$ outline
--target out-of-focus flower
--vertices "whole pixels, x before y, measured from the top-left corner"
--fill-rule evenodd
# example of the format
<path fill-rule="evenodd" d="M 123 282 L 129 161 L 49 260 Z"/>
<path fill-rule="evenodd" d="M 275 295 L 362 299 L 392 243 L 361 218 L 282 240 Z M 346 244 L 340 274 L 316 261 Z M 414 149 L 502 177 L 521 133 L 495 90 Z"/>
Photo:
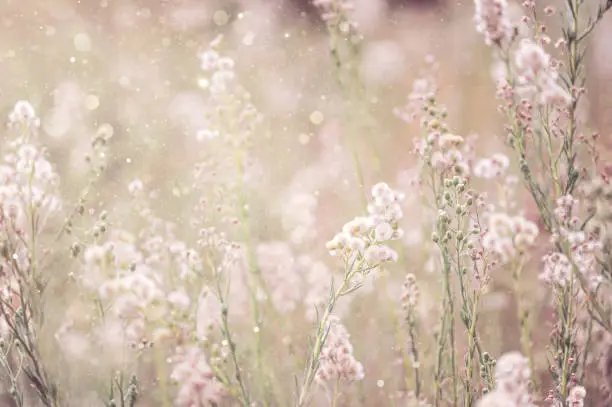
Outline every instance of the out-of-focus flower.
<path fill-rule="evenodd" d="M 475 0 L 475 19 L 477 31 L 484 35 L 486 44 L 491 45 L 495 43 L 502 44 L 506 43 L 512 38 L 513 32 L 513 27 L 510 21 L 508 13 L 508 5 L 506 0 Z"/>
<path fill-rule="evenodd" d="M 515 62 L 519 75 L 520 91 L 529 95 L 533 95 L 537 96 L 539 103 L 543 105 L 550 105 L 567 106 L 571 101 L 571 96 L 557 83 L 558 73 L 552 68 L 550 56 L 537 44 L 529 40 L 525 39 L 520 43 L 515 55 Z"/>
<path fill-rule="evenodd" d="M 533 245 L 539 232 L 536 224 L 525 219 L 519 216 L 512 217 L 504 213 L 493 213 L 489 215 L 488 229 L 483 238 L 483 244 L 484 248 L 498 255 L 503 264 L 522 254 L 524 250 Z"/>
<path fill-rule="evenodd" d="M 476 177 L 488 179 L 499 178 L 503 176 L 508 168 L 510 163 L 509 157 L 501 154 L 496 154 L 489 158 L 481 159 L 477 161 L 473 168 L 473 172 Z"/>
<path fill-rule="evenodd" d="M 414 309 L 418 304 L 420 294 L 419 289 L 416 283 L 416 277 L 412 274 L 408 274 L 405 279 L 402 290 L 401 302 L 404 309 Z"/>
<path fill-rule="evenodd" d="M 10 124 L 15 125 L 20 124 L 24 126 L 33 127 L 39 127 L 40 123 L 40 120 L 37 116 L 34 108 L 30 102 L 23 100 L 19 100 L 15 105 L 13 109 L 9 115 L 9 120 Z"/>
<path fill-rule="evenodd" d="M 176 397 L 176 404 L 183 407 L 196 407 L 219 404 L 224 397 L 225 391 L 222 385 L 216 378 L 206 359 L 204 353 L 198 348 L 192 347 L 183 352 L 179 353 L 175 358 L 175 364 L 170 378 L 177 383 L 178 389 L 178 393 Z"/>
<path fill-rule="evenodd" d="M 496 386 L 494 390 L 485 396 L 477 403 L 477 407 L 535 407 L 535 405 L 529 391 L 530 385 L 531 371 L 528 359 L 519 352 L 510 352 L 501 356 L 497 362 L 495 368 L 495 376 Z"/>
<path fill-rule="evenodd" d="M 567 399 L 567 407 L 584 407 L 584 400 L 586 397 L 586 389 L 581 386 L 576 386 L 571 388 L 569 395 Z"/>

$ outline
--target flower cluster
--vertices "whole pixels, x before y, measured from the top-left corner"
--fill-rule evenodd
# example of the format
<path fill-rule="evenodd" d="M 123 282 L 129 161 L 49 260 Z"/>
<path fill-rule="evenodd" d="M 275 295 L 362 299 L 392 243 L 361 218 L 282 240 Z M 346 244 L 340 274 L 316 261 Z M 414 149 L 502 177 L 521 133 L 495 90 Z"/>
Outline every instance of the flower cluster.
<path fill-rule="evenodd" d="M 504 213 L 493 213 L 489 215 L 488 228 L 483 238 L 483 247 L 499 256 L 500 262 L 505 263 L 522 255 L 525 250 L 534 244 L 539 232 L 536 224 L 520 216 L 512 217 Z"/>
<path fill-rule="evenodd" d="M 25 126 L 19 137 L 10 141 L 3 162 L 0 166 L 0 203 L 4 216 L 11 220 L 12 226 L 16 231 L 23 232 L 38 233 L 49 216 L 61 209 L 61 201 L 58 196 L 59 177 L 50 162 L 46 159 L 44 151 L 35 142 L 34 137 L 29 130 L 34 126 L 38 126 L 38 120 L 33 108 L 28 102 L 20 101 L 15 106 L 10 116 L 11 123 Z M 32 223 L 38 225 L 37 230 L 28 230 Z M 28 222 L 32 218 L 36 218 L 36 222 Z"/>
<path fill-rule="evenodd" d="M 572 275 L 572 266 L 568 258 L 563 254 L 558 252 L 555 252 L 544 255 L 543 260 L 544 266 L 539 278 L 549 284 L 564 287 L 569 283 Z"/>
<path fill-rule="evenodd" d="M 178 386 L 178 392 L 176 398 L 176 405 L 183 407 L 196 407 L 208 405 L 216 405 L 220 403 L 225 395 L 225 391 L 221 383 L 217 380 L 202 351 L 198 348 L 193 347 L 177 354 L 174 359 L 175 364 L 170 377 Z"/>
<path fill-rule="evenodd" d="M 602 243 L 593 235 L 587 234 L 581 227 L 579 215 L 580 206 L 579 201 L 570 195 L 566 195 L 557 200 L 554 212 L 557 225 L 552 237 L 552 241 L 568 247 L 567 252 L 552 252 L 544 256 L 544 268 L 539 278 L 550 284 L 563 287 L 567 285 L 571 278 L 573 267 L 587 278 L 592 289 L 596 289 L 602 282 L 602 277 L 598 272 L 598 255 L 602 249 Z"/>
<path fill-rule="evenodd" d="M 490 158 L 484 158 L 477 161 L 473 168 L 473 172 L 476 177 L 487 179 L 491 179 L 500 178 L 504 176 L 509 166 L 510 162 L 509 158 L 507 156 L 500 154 L 495 154 Z"/>
<path fill-rule="evenodd" d="M 529 40 L 525 39 L 520 44 L 515 55 L 515 62 L 519 75 L 520 91 L 527 95 L 532 95 L 537 96 L 540 104 L 547 105 L 567 106 L 571 100 L 570 95 L 557 83 L 558 75 L 557 71 L 553 68 L 550 57 L 539 45 Z"/>
<path fill-rule="evenodd" d="M 393 111 L 396 116 L 407 123 L 411 123 L 421 114 L 426 106 L 435 96 L 437 89 L 437 85 L 435 79 L 432 75 L 432 72 L 436 71 L 437 65 L 433 57 L 429 57 L 426 61 L 428 66 L 421 76 L 413 81 L 411 91 L 404 106 L 396 108 Z"/>
<path fill-rule="evenodd" d="M 29 101 L 19 100 L 15 105 L 13 109 L 9 115 L 9 124 L 12 126 L 22 126 L 26 128 L 36 128 L 40 126 L 40 120 L 37 116 L 34 108 Z"/>
<path fill-rule="evenodd" d="M 508 42 L 512 37 L 514 33 L 514 28 L 510 21 L 508 13 L 508 5 L 506 0 L 475 0 L 475 19 L 477 31 L 483 34 L 485 38 L 485 42 L 489 45 L 496 44 L 503 44 Z"/>
<path fill-rule="evenodd" d="M 401 302 L 404 309 L 414 309 L 418 304 L 420 294 L 419 289 L 416 283 L 416 277 L 412 274 L 408 274 L 405 279 L 402 289 Z"/>
<path fill-rule="evenodd" d="M 358 217 L 344 225 L 342 231 L 334 236 L 332 240 L 327 243 L 327 247 L 332 255 L 340 255 L 350 258 L 356 256 L 363 259 L 372 267 L 388 261 L 397 261 L 397 253 L 383 243 L 387 241 L 401 238 L 403 234 L 397 223 L 404 216 L 399 203 L 405 198 L 402 193 L 392 190 L 387 184 L 379 183 L 372 188 L 373 201 L 368 205 L 369 217 Z"/>
<path fill-rule="evenodd" d="M 99 292 L 101 300 L 112 304 L 111 311 L 121 321 L 124 327 L 126 339 L 132 343 L 142 343 L 146 335 L 146 323 L 150 320 L 155 320 L 164 315 L 165 309 L 162 305 L 162 301 L 165 297 L 163 292 L 151 276 L 141 272 L 136 272 L 108 281 L 100 287 Z"/>
<path fill-rule="evenodd" d="M 207 77 L 201 79 L 200 84 L 210 93 L 210 110 L 207 114 L 208 122 L 197 134 L 198 140 L 213 139 L 220 135 L 224 141 L 233 146 L 241 146 L 249 143 L 256 126 L 261 122 L 262 117 L 250 100 L 251 96 L 242 86 L 237 79 L 234 60 L 220 54 L 219 50 L 221 46 L 222 37 L 220 36 L 212 42 L 206 50 L 200 55 L 201 67 Z"/>
<path fill-rule="evenodd" d="M 322 381 L 337 380 L 342 379 L 351 381 L 362 380 L 364 376 L 364 372 L 362 364 L 355 359 L 353 355 L 353 348 L 349 340 L 350 335 L 346 329 L 335 316 L 330 316 L 327 327 L 328 331 L 327 337 L 320 356 L 320 365 L 316 375 L 317 379 Z"/>
<path fill-rule="evenodd" d="M 574 386 L 570 391 L 569 395 L 567 399 L 567 407 L 584 407 L 584 401 L 586 397 L 586 389 L 581 386 Z"/>
<path fill-rule="evenodd" d="M 477 404 L 478 407 L 535 407 L 535 405 L 529 391 L 530 385 L 531 371 L 528 359 L 518 352 L 509 352 L 500 357 L 495 366 L 495 379 L 496 385 L 495 390 L 483 397 Z"/>

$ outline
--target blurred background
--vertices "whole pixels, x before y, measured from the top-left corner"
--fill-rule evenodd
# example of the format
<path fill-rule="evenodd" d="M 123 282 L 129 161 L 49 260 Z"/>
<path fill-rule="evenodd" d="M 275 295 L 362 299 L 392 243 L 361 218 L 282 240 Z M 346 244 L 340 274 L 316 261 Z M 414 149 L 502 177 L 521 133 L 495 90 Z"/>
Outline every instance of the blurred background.
<path fill-rule="evenodd" d="M 406 125 L 392 113 L 395 108 L 403 105 L 415 79 L 432 67 L 428 61 L 435 59 L 440 102 L 447 106 L 453 131 L 462 135 L 479 134 L 478 148 L 487 154 L 505 151 L 502 122 L 497 112 L 492 74 L 493 57 L 473 25 L 473 3 L 469 0 L 354 0 L 354 17 L 364 38 L 356 68 L 362 81 L 367 125 L 355 128 L 346 112 L 345 95 L 337 83 L 327 29 L 309 0 L 0 0 L 0 113 L 6 118 L 17 100 L 30 100 L 41 117 L 40 137 L 62 177 L 63 194 L 76 200 L 85 182 L 85 156 L 97 131 L 112 132 L 108 167 L 96 189 L 95 206 L 116 212 L 131 205 L 127 185 L 137 177 L 162 197 L 152 203 L 161 216 L 188 230 L 188 221 L 181 216 L 197 197 L 185 198 L 194 166 L 208 153 L 208 144 L 197 135 L 205 125 L 206 95 L 203 91 L 199 55 L 218 34 L 224 35 L 223 53 L 235 59 L 237 75 L 264 119 L 253 138 L 253 153 L 248 169 L 256 181 L 252 204 L 253 232 L 259 241 L 283 240 L 289 232 L 283 223 L 283 208 L 297 203 L 284 201 L 292 188 L 318 195 L 316 242 L 307 250 L 329 260 L 323 244 L 360 209 L 352 190 L 356 182 L 350 171 L 330 165 L 343 162 L 337 155 L 339 129 L 354 133 L 364 170 L 365 186 L 384 180 L 402 190 L 410 187 L 415 158 L 412 154 L 412 139 L 419 136 L 418 125 Z M 588 56 L 588 90 L 583 116 L 602 136 L 603 145 L 612 148 L 612 15 L 608 15 L 595 32 Z M 406 244 L 411 262 L 425 264 L 430 255 L 420 248 L 419 199 L 409 196 Z M 516 326 L 504 324 L 489 327 L 500 342 L 492 353 L 516 347 L 518 338 L 503 335 L 503 331 L 516 332 Z M 362 321 L 349 323 L 348 328 L 377 326 L 376 315 L 368 315 L 366 301 L 356 309 Z M 372 378 L 387 368 L 377 365 L 379 354 L 359 354 Z M 374 346 L 381 339 L 376 329 L 359 339 Z M 389 295 L 397 299 L 404 273 L 400 273 Z M 127 228 L 126 219 L 110 214 L 115 224 Z M 519 5 L 513 4 L 517 19 L 522 14 Z M 542 345 L 548 333 L 543 334 L 536 346 Z M 326 185 L 312 180 L 326 178 Z M 379 305 L 373 297 L 369 304 Z"/>

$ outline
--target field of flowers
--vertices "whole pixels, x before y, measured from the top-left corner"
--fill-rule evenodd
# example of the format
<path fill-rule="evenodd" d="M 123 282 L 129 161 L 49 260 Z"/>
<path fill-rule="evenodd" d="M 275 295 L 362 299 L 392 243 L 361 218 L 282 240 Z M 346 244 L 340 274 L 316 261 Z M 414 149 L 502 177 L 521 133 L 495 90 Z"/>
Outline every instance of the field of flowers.
<path fill-rule="evenodd" d="M 550 4 L 489 0 L 471 2 L 356 0 L 0 0 L 0 112 L 3 118 L 0 171 L 0 407 L 234 407 L 380 406 L 399 407 L 606 407 L 612 405 L 612 167 L 609 163 L 612 137 L 612 0 L 551 0 Z"/>

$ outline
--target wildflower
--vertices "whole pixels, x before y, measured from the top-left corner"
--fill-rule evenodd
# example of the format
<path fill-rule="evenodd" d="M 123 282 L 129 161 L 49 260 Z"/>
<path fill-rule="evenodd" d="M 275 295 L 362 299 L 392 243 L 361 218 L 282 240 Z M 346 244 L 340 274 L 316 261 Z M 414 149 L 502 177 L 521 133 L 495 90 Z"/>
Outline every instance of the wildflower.
<path fill-rule="evenodd" d="M 218 53 L 212 49 L 208 49 L 200 55 L 201 69 L 205 71 L 210 71 L 216 67 L 220 57 Z"/>
<path fill-rule="evenodd" d="M 581 386 L 574 386 L 570 391 L 569 395 L 567 399 L 567 407 L 584 407 L 584 400 L 586 396 L 586 389 Z"/>
<path fill-rule="evenodd" d="M 144 186 L 142 181 L 139 179 L 135 179 L 128 185 L 128 189 L 129 193 L 133 196 L 135 196 L 139 195 L 142 191 Z"/>
<path fill-rule="evenodd" d="M 202 351 L 198 348 L 193 347 L 177 355 L 176 359 L 176 363 L 170 377 L 178 386 L 178 393 L 176 397 L 176 404 L 180 406 L 189 407 L 196 407 L 208 405 L 218 405 L 221 401 L 225 392 L 221 383 L 217 380 Z"/>
<path fill-rule="evenodd" d="M 542 272 L 539 277 L 542 280 L 549 284 L 564 287 L 569 283 L 571 277 L 572 267 L 568 258 L 562 253 L 555 252 L 550 254 L 545 255 L 543 259 L 544 263 L 544 267 Z"/>
<path fill-rule="evenodd" d="M 219 136 L 219 132 L 215 130 L 209 129 L 201 129 L 196 133 L 196 137 L 197 141 L 201 141 L 210 140 L 217 138 Z"/>
<path fill-rule="evenodd" d="M 417 306 L 420 294 L 419 289 L 416 283 L 416 277 L 412 274 L 408 274 L 405 279 L 402 289 L 401 303 L 404 309 L 412 309 Z"/>
<path fill-rule="evenodd" d="M 509 166 L 510 162 L 508 157 L 504 155 L 500 154 L 496 154 L 489 158 L 481 159 L 475 163 L 473 170 L 474 175 L 481 178 L 488 179 L 498 178 L 504 175 Z"/>
<path fill-rule="evenodd" d="M 189 308 L 190 303 L 190 299 L 186 292 L 182 290 L 177 290 L 170 292 L 167 296 L 167 301 L 171 304 L 178 309 L 185 310 Z"/>
<path fill-rule="evenodd" d="M 13 109 L 9 115 L 9 121 L 12 125 L 21 124 L 25 126 L 39 127 L 40 121 L 36 114 L 34 109 L 30 102 L 22 100 L 19 100 L 15 105 Z"/>
<path fill-rule="evenodd" d="M 387 222 L 383 222 L 376 226 L 375 231 L 375 239 L 378 241 L 384 241 L 388 240 L 392 237 L 394 232 L 392 226 Z"/>
<path fill-rule="evenodd" d="M 464 141 L 463 137 L 453 134 L 448 133 L 440 136 L 438 143 L 441 150 L 448 150 L 452 148 L 456 148 L 462 145 Z"/>
<path fill-rule="evenodd" d="M 386 183 L 380 183 L 373 186 L 372 191 L 372 200 L 368 207 L 369 216 L 363 217 L 357 217 L 344 225 L 341 232 L 335 235 L 333 239 L 328 242 L 326 246 L 332 255 L 343 255 L 347 257 L 362 256 L 370 266 L 375 267 L 384 262 L 397 261 L 397 253 L 383 243 L 390 240 L 400 239 L 403 235 L 403 231 L 398 226 L 398 221 L 402 218 L 403 213 L 399 203 L 404 199 L 404 195 L 391 189 Z"/>
<path fill-rule="evenodd" d="M 364 257 L 366 261 L 369 265 L 377 265 L 384 262 L 397 261 L 398 256 L 396 252 L 386 246 L 382 245 L 371 245 L 366 249 L 364 253 Z"/>
<path fill-rule="evenodd" d="M 477 31 L 483 34 L 487 45 L 507 43 L 513 35 L 513 28 L 508 15 L 508 5 L 506 0 L 475 0 L 475 19 Z"/>
<path fill-rule="evenodd" d="M 353 348 L 349 340 L 349 333 L 336 316 L 330 316 L 327 326 L 328 330 L 328 334 L 320 356 L 320 365 L 316 375 L 317 379 L 323 381 L 342 379 L 350 381 L 362 380 L 364 376 L 364 372 L 362 364 L 354 359 L 353 352 Z"/>
<path fill-rule="evenodd" d="M 476 405 L 476 407 L 519 407 L 513 401 L 509 399 L 505 393 L 501 392 L 493 391 L 484 396 L 482 399 L 480 399 Z"/>
<path fill-rule="evenodd" d="M 518 352 L 510 352 L 503 355 L 497 360 L 495 368 L 495 378 L 496 386 L 494 390 L 485 396 L 477 403 L 477 407 L 536 407 L 533 403 L 532 397 L 529 392 L 530 385 L 531 371 L 528 359 Z"/>
<path fill-rule="evenodd" d="M 529 362 L 527 358 L 518 352 L 509 352 L 500 357 L 495 366 L 495 375 L 496 387 L 498 390 L 506 392 L 510 394 L 515 393 L 527 392 L 531 375 L 531 371 L 529 367 Z"/>
<path fill-rule="evenodd" d="M 512 217 L 504 213 L 494 213 L 489 216 L 488 229 L 483 238 L 483 245 L 485 249 L 489 250 L 498 255 L 503 263 L 505 263 L 523 253 L 525 249 L 533 245 L 539 232 L 536 225 L 520 216 Z"/>
<path fill-rule="evenodd" d="M 558 73 L 552 67 L 550 56 L 537 44 L 529 40 L 525 39 L 521 43 L 515 54 L 515 62 L 519 75 L 519 82 L 522 86 L 521 90 L 525 93 L 538 96 L 540 105 L 552 105 L 565 106 L 570 103 L 571 99 L 570 95 L 557 84 Z"/>

